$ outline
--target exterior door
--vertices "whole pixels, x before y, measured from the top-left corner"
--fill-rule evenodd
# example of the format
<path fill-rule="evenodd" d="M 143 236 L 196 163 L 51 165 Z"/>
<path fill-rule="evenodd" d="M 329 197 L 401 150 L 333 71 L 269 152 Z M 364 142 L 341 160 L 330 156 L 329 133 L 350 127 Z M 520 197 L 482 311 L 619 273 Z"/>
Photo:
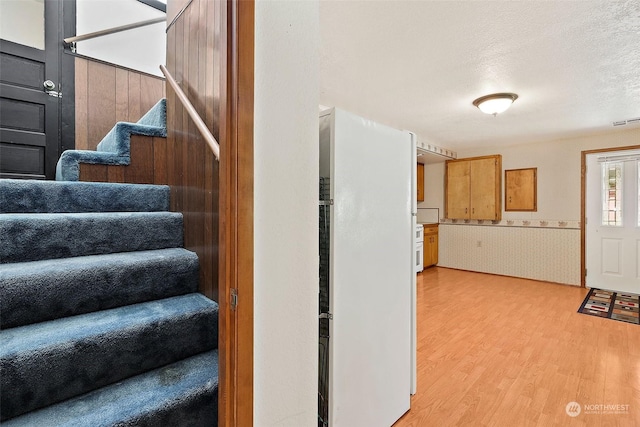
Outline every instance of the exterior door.
<path fill-rule="evenodd" d="M 4 18 L 0 42 L 0 178 L 53 179 L 60 146 L 59 125 L 60 98 L 59 77 L 59 59 L 62 40 L 59 30 L 59 10 L 62 2 L 54 1 L 45 1 L 26 0 L 4 2 L 0 3 L 0 12 L 5 16 L 11 16 L 12 25 L 5 25 Z"/>
<path fill-rule="evenodd" d="M 640 293 L 640 257 L 639 174 L 640 150 L 627 152 L 599 153 L 587 155 L 586 194 L 586 283 L 588 287 L 628 293 Z"/>

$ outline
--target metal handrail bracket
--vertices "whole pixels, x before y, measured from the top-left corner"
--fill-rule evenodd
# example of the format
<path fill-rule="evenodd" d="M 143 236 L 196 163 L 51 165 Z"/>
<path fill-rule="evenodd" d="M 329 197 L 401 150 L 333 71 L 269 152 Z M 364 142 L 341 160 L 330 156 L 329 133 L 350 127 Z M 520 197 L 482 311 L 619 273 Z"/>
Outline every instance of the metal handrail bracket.
<path fill-rule="evenodd" d="M 196 126 L 211 149 L 216 159 L 219 160 L 220 154 L 220 146 L 196 110 L 176 81 L 164 65 L 159 66 L 167 81 L 175 92 L 178 98 L 189 115 L 194 122 Z"/>
<path fill-rule="evenodd" d="M 72 44 L 79 41 L 87 40 L 107 35 L 129 30 L 145 26 L 152 25 L 157 23 L 166 22 L 166 17 L 162 17 L 138 22 L 115 27 L 81 35 L 72 37 L 65 38 L 64 41 L 67 44 Z"/>

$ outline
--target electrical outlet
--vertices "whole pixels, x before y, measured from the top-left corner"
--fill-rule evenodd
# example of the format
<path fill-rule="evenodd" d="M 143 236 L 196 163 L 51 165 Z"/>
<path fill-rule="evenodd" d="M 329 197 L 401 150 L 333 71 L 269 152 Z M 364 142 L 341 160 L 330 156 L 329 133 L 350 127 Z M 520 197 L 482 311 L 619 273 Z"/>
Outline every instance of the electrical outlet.
<path fill-rule="evenodd" d="M 478 248 L 482 247 L 482 242 L 479 240 L 476 245 Z"/>

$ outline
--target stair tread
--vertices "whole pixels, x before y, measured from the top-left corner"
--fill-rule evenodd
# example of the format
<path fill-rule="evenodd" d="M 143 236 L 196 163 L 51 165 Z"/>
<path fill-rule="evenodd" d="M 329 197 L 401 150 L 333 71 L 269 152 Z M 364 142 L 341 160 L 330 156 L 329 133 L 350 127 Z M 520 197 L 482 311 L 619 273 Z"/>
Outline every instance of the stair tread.
<path fill-rule="evenodd" d="M 34 212 L 38 213 L 69 212 L 102 212 L 165 211 L 169 210 L 169 187 L 165 185 L 84 182 L 0 179 L 0 213 L 21 213 Z"/>
<path fill-rule="evenodd" d="M 163 249 L 96 255 L 3 264 L 0 272 L 0 327 L 4 329 L 54 319 L 189 293 L 197 291 L 198 271 L 198 259 L 195 253 L 182 248 Z"/>
<path fill-rule="evenodd" d="M 86 394 L 3 422 L 3 426 L 9 427 L 30 426 L 69 427 L 99 426 L 178 425 L 217 426 L 218 362 L 218 350 L 213 350 L 177 362 Z M 164 419 L 150 422 L 150 418 L 161 412 Z"/>
<path fill-rule="evenodd" d="M 151 218 L 158 217 L 182 217 L 181 213 L 165 211 L 157 212 L 80 212 L 30 213 L 4 213 L 0 214 L 0 222 L 21 219 L 30 219 L 40 221 L 45 221 L 49 222 L 69 218 L 85 219 L 94 220 L 102 218 L 109 219 L 117 219 L 135 217 L 147 217 Z"/>
<path fill-rule="evenodd" d="M 2 373 L 0 380 L 0 389 L 12 391 L 1 395 L 0 416 L 2 420 L 70 398 L 141 373 L 217 347 L 217 303 L 198 293 L 185 295 L 18 327 L 0 331 L 0 366 Z"/>
<path fill-rule="evenodd" d="M 112 263 L 116 264 L 128 261 L 134 262 L 138 262 L 150 259 L 164 258 L 174 256 L 192 256 L 193 252 L 183 248 L 165 248 L 161 249 L 91 255 L 66 258 L 9 263 L 3 264 L 0 273 L 0 281 L 7 280 L 7 278 L 19 275 L 28 275 L 32 273 L 37 273 L 45 269 L 52 272 L 61 272 L 68 271 L 75 268 L 82 268 L 87 270 L 91 270 L 102 267 L 106 264 Z"/>

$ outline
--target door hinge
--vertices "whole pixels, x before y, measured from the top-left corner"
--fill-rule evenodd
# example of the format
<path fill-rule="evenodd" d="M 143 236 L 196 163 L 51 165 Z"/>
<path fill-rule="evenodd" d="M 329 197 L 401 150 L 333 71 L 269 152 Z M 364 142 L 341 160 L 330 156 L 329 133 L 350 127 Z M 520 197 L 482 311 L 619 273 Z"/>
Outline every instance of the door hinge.
<path fill-rule="evenodd" d="M 231 308 L 232 310 L 236 310 L 238 303 L 238 298 L 237 289 L 235 288 L 231 288 L 231 293 L 230 300 Z"/>
<path fill-rule="evenodd" d="M 327 319 L 332 320 L 333 318 L 333 317 L 332 313 L 328 312 L 327 312 L 320 313 L 319 318 L 320 319 Z"/>

